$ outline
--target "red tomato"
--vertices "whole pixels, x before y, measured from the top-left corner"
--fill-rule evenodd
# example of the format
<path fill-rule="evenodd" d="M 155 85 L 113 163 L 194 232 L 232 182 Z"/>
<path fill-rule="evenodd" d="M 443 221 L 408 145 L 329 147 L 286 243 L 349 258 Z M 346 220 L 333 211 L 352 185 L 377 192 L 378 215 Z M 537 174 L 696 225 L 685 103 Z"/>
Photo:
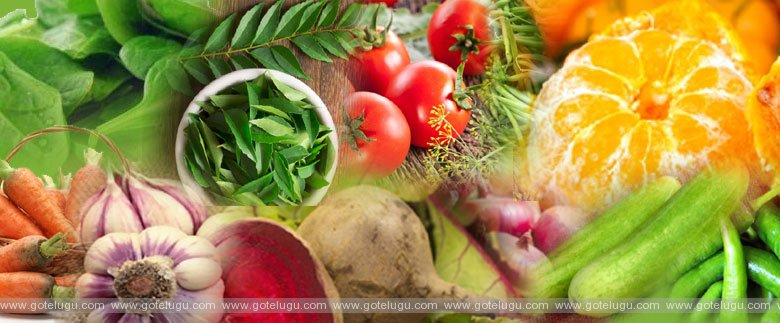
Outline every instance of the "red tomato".
<path fill-rule="evenodd" d="M 491 31 L 489 25 L 489 10 L 477 0 L 448 0 L 436 9 L 431 19 L 428 29 L 427 38 L 432 55 L 435 59 L 448 65 L 456 70 L 461 61 L 461 50 L 451 51 L 450 49 L 457 41 L 453 34 L 467 34 L 467 29 L 461 27 L 471 25 L 474 30 L 474 36 L 477 41 L 486 43 L 492 40 Z M 482 74 L 485 70 L 485 63 L 493 47 L 486 44 L 476 46 L 479 50 L 477 54 L 473 53 L 468 55 L 464 74 L 469 75 Z"/>
<path fill-rule="evenodd" d="M 350 124 L 355 128 L 350 127 L 349 135 L 353 136 L 358 149 L 356 152 L 348 143 L 342 143 L 340 161 L 351 175 L 362 178 L 375 179 L 389 175 L 402 164 L 408 153 L 410 146 L 410 130 L 404 116 L 396 105 L 385 97 L 371 92 L 356 92 L 347 97 L 345 104 L 346 112 L 350 119 Z M 355 131 L 359 129 L 369 140 L 368 141 L 355 137 Z M 364 118 L 361 123 L 359 118 Z"/>
<path fill-rule="evenodd" d="M 386 34 L 386 41 L 384 46 L 366 51 L 357 52 L 350 60 L 348 76 L 357 91 L 367 91 L 381 94 L 385 92 L 387 86 L 397 73 L 410 63 L 410 57 L 404 44 L 400 38 L 392 32 L 388 31 Z"/>
<path fill-rule="evenodd" d="M 390 84 L 385 96 L 392 101 L 400 108 L 409 124 L 412 135 L 412 144 L 419 147 L 427 148 L 439 141 L 447 141 L 446 138 L 456 138 L 465 130 L 471 115 L 471 111 L 460 108 L 453 99 L 452 95 L 455 87 L 456 73 L 453 69 L 439 62 L 429 60 L 414 63 L 408 66 L 397 75 Z M 439 122 L 438 125 L 450 124 L 452 128 L 447 133 L 444 128 L 436 130 L 434 125 L 428 124 L 434 110 L 439 110 L 439 114 L 446 114 L 445 122 Z M 440 132 L 444 132 L 443 136 Z"/>

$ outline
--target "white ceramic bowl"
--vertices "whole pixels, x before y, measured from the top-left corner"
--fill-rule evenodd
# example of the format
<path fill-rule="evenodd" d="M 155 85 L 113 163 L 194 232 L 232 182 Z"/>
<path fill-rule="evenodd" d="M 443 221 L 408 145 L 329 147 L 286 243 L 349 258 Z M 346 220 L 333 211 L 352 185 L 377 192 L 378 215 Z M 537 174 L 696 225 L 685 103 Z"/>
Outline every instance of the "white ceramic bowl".
<path fill-rule="evenodd" d="M 270 75 L 277 80 L 307 95 L 307 101 L 315 107 L 315 111 L 321 123 L 334 130 L 329 134 L 328 156 L 326 161 L 324 177 L 330 184 L 333 180 L 335 173 L 337 161 L 338 142 L 335 125 L 332 117 L 322 100 L 313 90 L 304 83 L 291 75 L 274 70 L 266 69 L 244 69 L 227 74 L 210 83 L 199 93 L 195 97 L 186 110 L 179 124 L 175 146 L 175 155 L 178 174 L 183 185 L 206 198 L 209 196 L 193 178 L 185 162 L 185 146 L 187 138 L 184 133 L 186 128 L 190 123 L 188 116 L 191 113 L 199 113 L 202 109 L 196 102 L 202 102 L 224 90 L 238 84 L 256 79 L 266 73 Z M 312 206 L 318 204 L 326 194 L 330 185 L 312 192 L 310 196 L 302 201 L 302 205 Z"/>

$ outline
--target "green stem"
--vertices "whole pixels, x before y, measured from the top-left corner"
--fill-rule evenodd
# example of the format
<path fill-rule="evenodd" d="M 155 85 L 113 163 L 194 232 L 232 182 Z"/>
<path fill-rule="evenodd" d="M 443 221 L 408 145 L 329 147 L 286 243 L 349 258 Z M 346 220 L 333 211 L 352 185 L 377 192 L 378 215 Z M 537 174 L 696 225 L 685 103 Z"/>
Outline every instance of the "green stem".
<path fill-rule="evenodd" d="M 67 299 L 71 299 L 75 297 L 75 288 L 65 287 L 55 285 L 52 289 L 51 298 L 55 299 L 60 299 L 64 300 Z"/>
<path fill-rule="evenodd" d="M 780 184 L 775 184 L 769 191 L 751 202 L 751 206 L 754 210 L 758 210 L 762 206 L 767 203 L 780 194 Z M 0 176 L 2 176 L 1 172 Z"/>
<path fill-rule="evenodd" d="M 0 178 L 4 180 L 6 180 L 14 173 L 15 169 L 11 167 L 9 163 L 8 162 L 4 160 L 0 160 Z"/>
<path fill-rule="evenodd" d="M 243 48 L 231 48 L 225 51 L 221 51 L 208 53 L 203 53 L 198 55 L 180 58 L 183 60 L 196 59 L 200 58 L 202 59 L 211 58 L 224 55 L 229 57 L 237 53 L 243 52 L 248 54 L 252 50 L 265 47 L 269 47 L 273 45 L 299 36 L 310 35 L 327 32 L 331 33 L 344 32 L 355 33 L 355 28 L 336 28 L 334 29 L 324 29 L 312 30 L 300 33 L 296 33 L 292 35 L 285 37 L 270 40 L 262 44 L 258 44 Z"/>
<path fill-rule="evenodd" d="M 67 235 L 62 233 L 58 233 L 46 241 L 41 243 L 39 247 L 39 251 L 42 256 L 46 258 L 50 258 L 68 249 L 68 245 L 66 239 Z"/>

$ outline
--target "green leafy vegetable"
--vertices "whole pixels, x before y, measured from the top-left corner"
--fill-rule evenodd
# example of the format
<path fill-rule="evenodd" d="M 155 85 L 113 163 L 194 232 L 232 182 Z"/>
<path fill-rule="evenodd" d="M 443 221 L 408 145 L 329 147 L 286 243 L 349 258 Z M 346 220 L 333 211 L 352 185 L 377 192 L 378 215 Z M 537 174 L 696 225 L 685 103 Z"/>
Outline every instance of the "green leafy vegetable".
<path fill-rule="evenodd" d="M 138 36 L 126 42 L 119 53 L 122 63 L 135 77 L 144 80 L 150 68 L 158 61 L 167 56 L 177 54 L 181 49 L 181 44 L 175 41 L 160 37 L 154 36 Z"/>
<path fill-rule="evenodd" d="M 137 0 L 95 0 L 99 9 L 101 16 L 106 28 L 112 37 L 118 42 L 122 44 L 137 36 L 144 34 L 144 30 L 147 28 L 142 16 Z M 55 0 L 46 0 L 49 1 L 57 1 Z"/>
<path fill-rule="evenodd" d="M 190 50 L 201 49 L 194 54 L 182 57 L 182 61 L 188 73 L 197 81 L 203 83 L 234 70 L 225 59 L 231 62 L 235 69 L 260 66 L 278 70 L 305 79 L 310 79 L 303 70 L 296 56 L 286 47 L 282 46 L 285 41 L 289 41 L 306 55 L 319 61 L 332 62 L 331 55 L 343 59 L 361 43 L 356 40 L 368 28 L 374 28 L 364 23 L 372 12 L 376 13 L 380 5 L 351 4 L 340 18 L 338 14 L 339 0 L 306 1 L 294 5 L 286 10 L 282 10 L 284 0 L 278 0 L 264 11 L 264 7 L 261 3 L 243 14 L 236 25 L 237 16 L 231 15 L 219 24 L 204 44 L 193 44 Z M 207 64 L 211 69 L 201 68 Z M 192 61 L 202 61 L 197 64 Z M 212 75 L 208 75 L 209 69 Z"/>
<path fill-rule="evenodd" d="M 37 80 L 18 67 L 4 54 L 0 51 L 0 81 L 3 85 L 0 89 L 0 131 L 3 135 L 3 140 L 0 140 L 0 154 L 5 156 L 15 144 L 30 132 L 50 126 L 65 123 L 59 94 L 57 90 Z M 45 140 L 37 140 L 26 146 L 13 161 L 30 168 L 39 173 L 48 174 L 54 174 L 58 173 L 58 168 L 68 155 L 68 136 L 64 134 L 47 136 Z"/>
<path fill-rule="evenodd" d="M 82 59 L 95 54 L 105 54 L 114 55 L 119 48 L 119 46 L 103 26 L 99 18 L 77 19 L 73 18 L 44 32 L 41 38 L 44 43 L 68 53 L 72 57 L 76 59 Z"/>
<path fill-rule="evenodd" d="M 204 29 L 211 27 L 217 19 L 215 11 L 209 5 L 210 0 L 140 0 L 142 8 L 142 15 L 149 22 L 170 33 L 181 35 L 185 37 Z"/>
<path fill-rule="evenodd" d="M 186 128 L 187 140 L 185 160 L 195 180 L 219 201 L 225 200 L 234 203 L 257 205 L 265 204 L 284 205 L 299 204 L 315 190 L 327 186 L 329 182 L 320 175 L 326 171 L 328 154 L 323 152 L 330 143 L 328 136 L 330 130 L 320 124 L 311 105 L 302 93 L 266 75 L 262 75 L 259 79 L 231 88 L 211 97 L 201 104 L 203 111 L 190 115 L 190 125 Z"/>

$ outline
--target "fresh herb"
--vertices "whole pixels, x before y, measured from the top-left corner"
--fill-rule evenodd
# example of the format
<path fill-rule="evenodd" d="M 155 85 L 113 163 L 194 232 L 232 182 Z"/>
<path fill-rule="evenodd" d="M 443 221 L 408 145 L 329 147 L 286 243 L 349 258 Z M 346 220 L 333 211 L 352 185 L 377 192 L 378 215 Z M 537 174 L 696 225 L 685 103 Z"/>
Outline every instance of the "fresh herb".
<path fill-rule="evenodd" d="M 278 70 L 303 79 L 311 78 L 304 72 L 298 59 L 289 48 L 283 45 L 288 41 L 303 52 L 306 56 L 319 61 L 332 62 L 332 57 L 344 59 L 356 48 L 366 46 L 360 40 L 367 30 L 376 30 L 376 18 L 385 7 L 378 5 L 351 4 L 339 15 L 340 0 L 308 0 L 292 6 L 286 10 L 282 10 L 285 0 L 280 0 L 265 8 L 262 3 L 252 8 L 239 18 L 236 14 L 230 16 L 220 23 L 204 41 L 194 42 L 184 50 L 181 60 L 187 71 L 197 82 L 204 83 L 236 69 L 262 67 Z"/>
<path fill-rule="evenodd" d="M 316 190 L 329 184 L 324 178 L 328 162 L 331 130 L 321 124 L 316 115 L 315 107 L 307 101 L 305 94 L 292 88 L 268 75 L 264 74 L 254 81 L 243 83 L 216 95 L 201 103 L 202 112 L 189 115 L 190 124 L 187 128 L 186 162 L 196 181 L 219 201 L 224 200 L 252 205 L 290 205 L 299 204 Z"/>

